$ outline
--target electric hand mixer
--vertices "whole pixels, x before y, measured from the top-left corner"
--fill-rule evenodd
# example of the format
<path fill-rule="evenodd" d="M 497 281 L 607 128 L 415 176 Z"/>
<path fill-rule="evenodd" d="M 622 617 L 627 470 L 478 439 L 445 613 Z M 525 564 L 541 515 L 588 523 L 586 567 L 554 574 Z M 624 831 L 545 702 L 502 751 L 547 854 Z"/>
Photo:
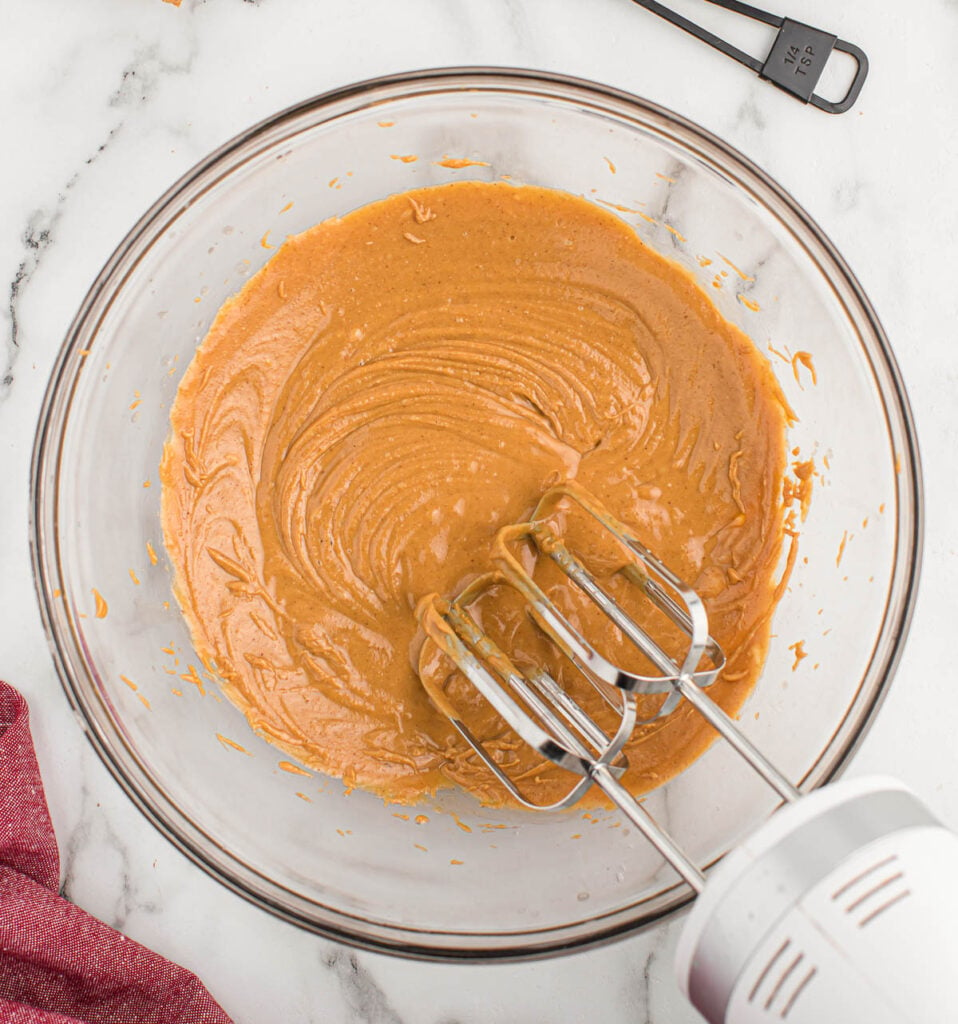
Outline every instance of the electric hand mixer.
<path fill-rule="evenodd" d="M 698 895 L 681 937 L 676 963 L 680 987 L 710 1024 L 752 1024 L 784 1020 L 794 1024 L 893 1024 L 958 1020 L 958 998 L 948 981 L 958 949 L 958 842 L 912 794 L 893 780 L 871 779 L 833 784 L 804 797 L 705 692 L 726 663 L 722 650 L 711 637 L 704 602 L 585 490 L 569 483 L 547 492 L 530 521 L 500 530 L 493 558 L 497 572 L 471 585 L 452 602 L 433 596 L 421 602 L 418 613 L 425 631 L 524 743 L 579 778 L 565 797 L 545 806 L 530 798 L 470 729 L 440 684 L 422 678 L 431 698 L 516 801 L 532 809 L 554 810 L 574 805 L 594 783 L 604 792 Z M 783 799 L 785 805 L 706 876 L 619 781 L 627 765 L 622 749 L 640 721 L 636 696 L 661 694 L 654 719 L 671 713 L 682 699 L 688 702 Z M 520 668 L 478 623 L 468 609 L 490 580 L 519 592 L 531 619 L 616 715 L 614 728 L 604 727 L 544 667 Z M 684 657 L 668 650 L 620 606 L 553 529 L 550 520 L 559 504 L 570 502 L 618 543 L 626 557 L 619 571 L 687 640 Z M 523 541 L 548 560 L 601 611 L 655 669 L 651 674 L 626 671 L 602 656 L 570 622 L 522 565 L 512 549 Z"/>

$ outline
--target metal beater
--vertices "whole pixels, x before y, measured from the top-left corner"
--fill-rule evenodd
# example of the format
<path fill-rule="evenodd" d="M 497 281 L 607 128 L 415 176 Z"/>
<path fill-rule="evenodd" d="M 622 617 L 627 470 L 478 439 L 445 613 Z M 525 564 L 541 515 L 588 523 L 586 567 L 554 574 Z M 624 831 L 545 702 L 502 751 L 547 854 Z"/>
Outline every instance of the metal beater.
<path fill-rule="evenodd" d="M 451 602 L 433 596 L 420 606 L 419 618 L 428 636 L 439 646 L 517 734 L 543 756 L 582 778 L 563 799 L 544 806 L 527 796 L 492 757 L 436 685 L 423 678 L 431 697 L 515 800 L 530 809 L 555 810 L 573 806 L 594 782 L 698 893 L 704 886 L 704 875 L 618 780 L 628 766 L 622 748 L 637 726 L 670 714 L 684 697 L 786 801 L 796 801 L 801 794 L 751 742 L 706 692 L 725 665 L 725 655 L 710 634 L 704 602 L 648 549 L 633 532 L 580 486 L 568 482 L 545 493 L 529 522 L 503 528 L 497 535 L 492 558 L 498 572 L 478 580 Z M 491 582 L 507 583 L 526 599 L 529 616 L 619 716 L 619 727 L 610 735 L 543 668 L 521 670 L 481 628 L 466 609 Z M 599 528 L 608 532 L 631 558 L 621 573 L 688 638 L 687 650 L 680 662 L 625 612 L 554 532 L 549 520 L 565 499 L 588 513 Z M 658 672 L 649 675 L 626 671 L 607 660 L 578 632 L 523 567 L 513 550 L 522 540 L 532 542 L 538 555 L 549 558 L 611 621 Z M 663 702 L 652 717 L 638 718 L 635 695 L 663 695 Z"/>
<path fill-rule="evenodd" d="M 743 1023 L 778 1020 L 814 1024 L 867 1019 L 874 1024 L 958 1020 L 958 994 L 939 987 L 958 951 L 958 871 L 958 840 L 909 792 L 892 780 L 859 780 L 827 786 L 805 798 L 706 693 L 725 665 L 725 654 L 710 635 L 704 602 L 586 490 L 571 482 L 548 491 L 528 522 L 500 529 L 493 549 L 494 569 L 450 601 L 434 595 L 422 600 L 417 611 L 424 630 L 525 744 L 578 778 L 565 797 L 545 805 L 521 788 L 471 730 L 440 685 L 421 675 L 431 698 L 516 801 L 531 809 L 556 810 L 574 805 L 594 782 L 700 896 L 684 931 L 678 954 L 679 985 L 708 1021 Z M 671 713 L 684 698 L 788 804 L 706 876 L 619 780 L 628 766 L 623 748 L 636 726 Z M 520 667 L 478 623 L 469 608 L 491 584 L 510 587 L 520 595 L 529 617 L 615 715 L 615 728 L 604 727 L 544 667 Z M 558 508 L 571 502 L 623 552 L 618 571 L 685 640 L 683 651 L 671 651 L 627 613 L 558 535 L 553 525 Z M 515 553 L 521 544 L 531 545 L 533 556 L 550 560 L 612 623 L 654 670 L 646 674 L 626 670 L 602 656 L 537 584 Z M 640 717 L 637 697 L 661 695 L 661 703 L 651 717 Z M 933 917 L 937 940 L 925 941 Z"/>

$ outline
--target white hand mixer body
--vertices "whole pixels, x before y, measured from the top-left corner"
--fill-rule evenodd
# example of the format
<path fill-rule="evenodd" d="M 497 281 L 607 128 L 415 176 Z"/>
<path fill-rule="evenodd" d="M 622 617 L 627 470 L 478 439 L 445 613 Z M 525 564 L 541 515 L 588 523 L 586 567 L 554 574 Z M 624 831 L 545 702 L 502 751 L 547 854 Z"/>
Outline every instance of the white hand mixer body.
<path fill-rule="evenodd" d="M 958 969 L 958 837 L 943 827 L 914 795 L 893 780 L 871 779 L 837 783 L 803 796 L 705 693 L 725 665 L 724 653 L 709 634 L 704 603 L 591 495 L 572 483 L 548 491 L 529 522 L 500 530 L 493 559 L 497 571 L 476 581 L 452 602 L 431 594 L 420 603 L 417 613 L 425 631 L 524 742 L 579 778 L 563 799 L 543 806 L 506 773 L 469 728 L 440 686 L 420 674 L 428 694 L 518 803 L 540 811 L 572 807 L 593 784 L 599 786 L 699 895 L 680 940 L 676 963 L 680 987 L 709 1024 L 923 1024 L 958 1020 L 958 994 L 949 973 Z M 684 698 L 785 801 L 785 805 L 706 877 L 621 783 L 624 745 L 638 723 L 635 694 L 663 695 L 654 719 L 670 713 Z M 530 617 L 620 717 L 611 736 L 542 668 L 519 668 L 470 615 L 469 606 L 488 584 L 511 586 L 524 597 Z M 551 521 L 562 503 L 575 505 L 618 541 L 628 558 L 620 570 L 689 641 L 682 654 L 670 653 L 620 607 L 556 535 Z M 546 596 L 511 549 L 523 541 L 552 562 L 600 609 L 654 668 L 656 675 L 631 673 L 604 659 Z"/>
<path fill-rule="evenodd" d="M 941 825 L 915 795 L 891 779 L 864 778 L 828 785 L 781 810 L 715 867 L 692 909 L 678 944 L 676 966 L 680 988 L 710 1024 L 926 1024 L 958 1020 L 958 990 L 952 982 L 958 963 L 958 836 Z"/>

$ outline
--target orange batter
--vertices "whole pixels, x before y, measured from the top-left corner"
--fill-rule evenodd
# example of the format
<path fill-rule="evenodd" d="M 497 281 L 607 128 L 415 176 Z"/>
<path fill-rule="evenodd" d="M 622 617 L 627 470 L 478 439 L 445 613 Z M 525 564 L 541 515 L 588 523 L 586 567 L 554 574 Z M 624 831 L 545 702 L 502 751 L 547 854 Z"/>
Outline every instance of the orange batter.
<path fill-rule="evenodd" d="M 729 667 L 711 692 L 727 710 L 736 711 L 757 679 L 766 652 L 782 538 L 787 408 L 766 361 L 742 333 L 723 320 L 686 272 L 643 245 L 628 224 L 580 198 L 528 186 L 464 182 L 392 196 L 291 238 L 220 312 L 180 385 L 162 465 L 164 539 L 175 570 L 176 591 L 199 652 L 215 664 L 226 690 L 257 731 L 305 764 L 395 799 L 410 802 L 454 783 L 495 804 L 503 795 L 425 693 L 416 669 L 448 676 L 451 666 L 424 646 L 414 613 L 418 599 L 432 592 L 453 596 L 488 567 L 491 541 L 498 527 L 527 518 L 543 492 L 559 480 L 575 480 L 596 495 L 707 600 L 713 634 L 725 649 Z M 631 785 L 636 792 L 660 783 L 697 757 L 712 739 L 706 726 L 684 708 L 636 734 L 629 747 Z M 493 741 L 502 728 L 465 686 L 456 688 Z M 557 773 L 522 761 L 544 792 L 558 785 Z"/>

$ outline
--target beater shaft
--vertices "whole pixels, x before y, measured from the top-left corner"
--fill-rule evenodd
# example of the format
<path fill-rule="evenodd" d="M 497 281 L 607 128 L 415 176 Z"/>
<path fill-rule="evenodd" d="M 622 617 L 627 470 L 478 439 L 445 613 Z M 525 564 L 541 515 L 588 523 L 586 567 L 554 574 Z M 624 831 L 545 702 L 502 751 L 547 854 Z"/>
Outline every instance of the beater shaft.
<path fill-rule="evenodd" d="M 796 802 L 802 794 L 757 748 L 741 731 L 727 714 L 688 676 L 680 676 L 676 683 L 677 688 L 682 695 L 744 759 L 786 802 Z"/>
<path fill-rule="evenodd" d="M 642 805 L 621 783 L 616 780 L 606 765 L 598 765 L 590 774 L 593 781 L 627 817 L 663 857 L 692 888 L 697 893 L 703 892 L 705 884 L 704 875 L 667 833 L 660 827 Z"/>

